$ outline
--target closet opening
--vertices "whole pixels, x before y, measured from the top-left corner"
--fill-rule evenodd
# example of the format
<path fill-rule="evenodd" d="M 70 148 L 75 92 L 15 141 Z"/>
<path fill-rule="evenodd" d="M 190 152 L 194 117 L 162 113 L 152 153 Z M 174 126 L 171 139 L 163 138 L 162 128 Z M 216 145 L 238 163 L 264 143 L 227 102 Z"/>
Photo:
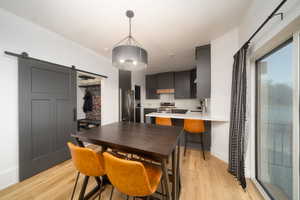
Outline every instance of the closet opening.
<path fill-rule="evenodd" d="M 77 71 L 77 116 L 76 114 L 77 120 L 77 127 L 78 131 L 92 128 L 101 126 L 101 83 L 102 77 L 91 73 L 85 72 Z"/>

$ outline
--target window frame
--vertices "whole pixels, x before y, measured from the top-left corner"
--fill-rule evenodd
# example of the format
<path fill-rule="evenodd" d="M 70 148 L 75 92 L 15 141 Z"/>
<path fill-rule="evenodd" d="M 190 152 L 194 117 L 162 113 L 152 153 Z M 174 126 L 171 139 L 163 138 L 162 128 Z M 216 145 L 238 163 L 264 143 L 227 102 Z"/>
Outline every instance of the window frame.
<path fill-rule="evenodd" d="M 257 143 L 258 137 L 258 125 L 257 121 L 258 117 L 258 97 L 259 99 L 258 91 L 259 93 L 258 84 L 258 80 L 259 72 L 258 67 L 259 67 L 258 63 L 272 54 L 277 52 L 278 51 L 291 43 L 294 45 L 295 40 L 293 36 L 278 45 L 270 51 L 262 56 L 255 60 L 255 115 L 254 124 L 255 124 L 254 128 L 255 132 L 254 131 L 255 155 L 255 180 L 268 196 L 270 200 L 276 200 L 258 178 L 258 141 Z M 293 199 L 295 199 L 295 195 L 294 188 L 295 190 L 294 183 L 294 179 L 293 181 Z M 293 154 L 293 173 L 295 172 L 294 167 L 295 169 L 294 162 L 294 151 Z M 294 128 L 292 135 L 294 139 Z M 294 58 L 294 51 L 293 53 L 293 60 Z M 293 122 L 294 124 L 294 120 L 293 118 Z M 294 65 L 293 68 L 295 67 Z M 294 80 L 294 75 L 293 78 Z M 294 119 L 294 114 L 293 117 Z"/>

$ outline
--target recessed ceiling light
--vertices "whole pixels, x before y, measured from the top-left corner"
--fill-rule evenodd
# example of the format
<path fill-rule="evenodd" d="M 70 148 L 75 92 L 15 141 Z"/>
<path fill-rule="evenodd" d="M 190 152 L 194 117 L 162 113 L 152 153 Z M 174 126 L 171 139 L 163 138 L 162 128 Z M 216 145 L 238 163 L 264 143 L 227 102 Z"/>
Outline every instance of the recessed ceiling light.
<path fill-rule="evenodd" d="M 104 51 L 109 51 L 109 48 L 104 48 Z"/>

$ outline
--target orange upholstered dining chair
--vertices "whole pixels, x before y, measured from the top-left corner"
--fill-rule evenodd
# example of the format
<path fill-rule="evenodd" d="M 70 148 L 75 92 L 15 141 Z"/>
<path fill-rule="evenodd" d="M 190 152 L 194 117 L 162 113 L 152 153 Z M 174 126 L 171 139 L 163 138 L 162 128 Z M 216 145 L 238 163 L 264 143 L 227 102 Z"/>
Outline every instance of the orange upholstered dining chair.
<path fill-rule="evenodd" d="M 155 123 L 156 125 L 167 126 L 172 126 L 172 123 L 171 118 L 156 117 L 155 119 Z"/>
<path fill-rule="evenodd" d="M 185 142 L 184 155 L 186 155 L 186 148 L 188 141 L 188 135 L 186 134 L 199 134 L 201 137 L 201 146 L 203 154 L 204 161 L 205 159 L 205 155 L 203 139 L 203 135 L 205 132 L 205 124 L 203 120 L 185 119 L 184 120 L 184 124 L 185 138 Z"/>
<path fill-rule="evenodd" d="M 117 188 L 119 191 L 128 196 L 137 197 L 148 197 L 154 193 L 157 189 L 161 179 L 162 173 L 160 168 L 153 165 L 148 164 L 137 161 L 129 160 L 122 159 L 115 156 L 110 153 L 106 152 L 103 154 L 105 162 L 105 167 L 107 175 L 109 179 L 113 186 Z M 110 198 L 112 198 L 112 193 Z"/>
<path fill-rule="evenodd" d="M 88 179 L 91 175 L 91 177 L 95 177 L 100 191 L 99 194 L 99 198 L 100 200 L 101 191 L 103 188 L 101 186 L 101 181 L 99 177 L 105 175 L 104 162 L 103 155 L 98 153 L 97 153 L 91 149 L 77 146 L 73 144 L 70 142 L 68 142 L 68 146 L 71 153 L 72 161 L 75 167 L 78 171 L 78 172 L 71 199 L 73 199 L 74 193 L 76 189 L 77 184 L 80 173 L 85 175 L 86 177 L 82 186 L 83 196 L 88 182 Z"/>

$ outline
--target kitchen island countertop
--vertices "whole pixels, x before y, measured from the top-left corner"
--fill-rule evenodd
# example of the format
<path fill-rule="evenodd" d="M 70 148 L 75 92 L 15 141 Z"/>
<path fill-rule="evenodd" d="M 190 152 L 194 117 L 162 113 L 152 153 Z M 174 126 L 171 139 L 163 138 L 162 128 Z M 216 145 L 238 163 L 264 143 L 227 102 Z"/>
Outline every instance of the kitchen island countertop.
<path fill-rule="evenodd" d="M 184 114 L 172 113 L 163 113 L 153 112 L 145 115 L 147 116 L 145 117 L 159 117 L 166 118 L 183 119 L 193 119 L 209 121 L 224 122 L 228 122 L 229 120 L 222 116 L 216 115 L 210 113 L 192 112 L 188 112 Z"/>

